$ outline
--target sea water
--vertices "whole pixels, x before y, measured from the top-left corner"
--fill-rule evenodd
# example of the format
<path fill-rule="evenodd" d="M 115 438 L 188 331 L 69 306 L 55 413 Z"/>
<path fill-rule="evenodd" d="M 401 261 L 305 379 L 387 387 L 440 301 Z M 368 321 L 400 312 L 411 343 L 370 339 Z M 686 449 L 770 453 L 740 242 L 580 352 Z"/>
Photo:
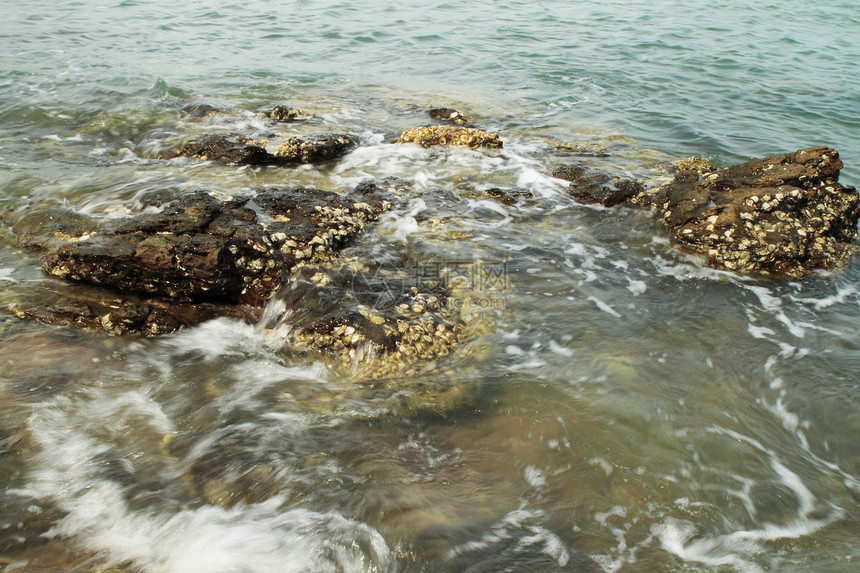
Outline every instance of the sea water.
<path fill-rule="evenodd" d="M 470 342 L 469 351 L 416 376 L 427 386 L 476 381 L 483 390 L 468 405 L 441 416 L 403 413 L 388 398 L 355 391 L 357 381 L 286 344 L 295 315 L 273 302 L 258 325 L 221 318 L 153 341 L 45 326 L 0 313 L 0 563 L 9 571 L 50 569 L 164 572 L 296 571 L 854 571 L 860 560 L 860 410 L 858 406 L 860 263 L 790 282 L 739 276 L 705 267 L 700 259 L 676 251 L 648 213 L 587 207 L 572 201 L 551 171 L 571 163 L 656 186 L 669 178 L 668 164 L 695 153 L 722 165 L 814 145 L 833 145 L 845 162 L 842 183 L 860 184 L 860 74 L 860 12 L 852 1 L 808 4 L 676 1 L 402 3 L 306 1 L 187 4 L 129 0 L 121 2 L 4 2 L 0 10 L 0 207 L 59 205 L 99 217 L 121 217 L 143 209 L 149 195 L 204 187 L 222 198 L 266 186 L 308 185 L 342 193 L 368 178 L 399 177 L 411 182 L 414 195 L 383 217 L 345 257 L 380 251 L 463 265 L 503 265 L 503 287 L 480 298 L 494 325 Z M 312 129 L 355 134 L 361 147 L 338 162 L 287 169 L 239 167 L 160 158 L 167 141 L 200 132 L 264 134 L 275 129 L 308 133 L 308 125 L 274 127 L 257 112 L 274 104 L 289 104 L 317 117 Z M 504 150 L 493 153 L 393 145 L 398 132 L 428 122 L 423 109 L 450 106 L 504 139 Z M 0 303 L 60 299 L 71 287 L 41 275 L 37 253 L 19 249 L 4 230 L 0 258 Z M 526 189 L 534 197 L 505 206 L 480 194 L 491 186 Z M 195 119 L 181 110 L 198 102 L 225 112 Z M 569 144 L 582 153 L 560 155 L 557 144 Z"/>

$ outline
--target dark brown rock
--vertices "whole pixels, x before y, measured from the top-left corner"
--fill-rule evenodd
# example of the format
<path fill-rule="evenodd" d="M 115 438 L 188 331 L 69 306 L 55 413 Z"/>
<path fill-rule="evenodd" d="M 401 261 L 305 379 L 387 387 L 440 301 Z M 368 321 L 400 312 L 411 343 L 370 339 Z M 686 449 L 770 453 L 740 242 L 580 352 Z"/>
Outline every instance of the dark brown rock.
<path fill-rule="evenodd" d="M 39 251 L 64 244 L 72 240 L 76 240 L 92 231 L 96 224 L 92 217 L 80 214 L 59 205 L 55 205 L 38 209 L 27 205 L 16 208 L 11 208 L 4 212 L 0 218 L 2 222 L 10 227 L 19 245 L 35 251 Z"/>
<path fill-rule="evenodd" d="M 306 114 L 297 109 L 291 107 L 279 105 L 263 112 L 261 116 L 280 122 L 291 122 L 306 117 Z"/>
<path fill-rule="evenodd" d="M 644 191 L 644 186 L 639 182 L 625 179 L 611 180 L 608 175 L 590 170 L 577 166 L 565 166 L 557 169 L 552 173 L 553 177 L 572 182 L 568 189 L 568 194 L 576 200 L 586 204 L 597 204 L 607 207 L 611 207 L 628 202 Z"/>
<path fill-rule="evenodd" d="M 18 318 L 38 321 L 49 325 L 104 330 L 114 335 L 139 334 L 147 337 L 165 334 L 218 317 L 229 317 L 247 321 L 257 320 L 261 313 L 261 307 L 250 305 L 234 305 L 230 304 L 181 302 L 154 298 L 145 298 L 130 294 L 121 295 L 108 290 L 92 288 L 63 291 L 62 296 L 49 295 L 38 300 L 22 300 L 11 305 L 10 309 Z"/>
<path fill-rule="evenodd" d="M 464 115 L 458 111 L 450 108 L 434 108 L 429 110 L 428 109 L 428 114 L 431 118 L 457 125 L 463 125 L 468 123 L 468 121 Z"/>
<path fill-rule="evenodd" d="M 189 105 L 183 108 L 183 111 L 192 116 L 197 117 L 205 117 L 217 114 L 220 111 L 212 105 L 201 103 Z"/>
<path fill-rule="evenodd" d="M 488 196 L 497 200 L 504 205 L 513 205 L 518 203 L 520 199 L 532 198 L 534 194 L 525 189 L 504 189 L 495 187 L 484 190 L 484 193 Z"/>
<path fill-rule="evenodd" d="M 177 155 L 197 158 L 224 163 L 242 165 L 286 165 L 298 163 L 315 163 L 338 158 L 352 151 L 357 145 L 357 141 L 348 135 L 338 134 L 328 134 L 305 138 L 287 137 L 274 154 L 269 153 L 264 146 L 266 142 L 256 141 L 243 138 L 233 138 L 223 135 L 207 135 L 186 143 L 177 151 Z"/>
<path fill-rule="evenodd" d="M 800 277 L 811 269 L 836 267 L 856 249 L 850 242 L 856 237 L 860 198 L 853 188 L 837 183 L 842 164 L 835 149 L 816 147 L 770 157 L 719 170 L 710 170 L 707 163 L 691 163 L 692 168 L 679 171 L 673 180 L 656 191 L 650 199 L 660 218 L 673 234 L 678 244 L 692 251 L 705 254 L 713 266 L 749 272 Z"/>
<path fill-rule="evenodd" d="M 227 136 L 221 135 L 207 135 L 200 138 L 186 143 L 177 152 L 178 156 L 195 157 L 205 160 L 242 165 L 269 165 L 277 163 L 276 159 L 261 146 L 243 143 L 234 140 Z"/>
<path fill-rule="evenodd" d="M 270 297 L 283 281 L 284 274 L 301 262 L 326 260 L 358 234 L 367 222 L 374 220 L 387 205 L 375 198 L 362 197 L 357 201 L 324 191 L 301 189 L 262 189 L 254 196 L 222 202 L 201 191 L 186 194 L 165 205 L 160 213 L 142 215 L 118 222 L 108 222 L 94 229 L 92 234 L 47 253 L 42 258 L 43 269 L 51 275 L 126 292 L 193 302 L 221 302 L 245 304 L 258 304 Z"/>

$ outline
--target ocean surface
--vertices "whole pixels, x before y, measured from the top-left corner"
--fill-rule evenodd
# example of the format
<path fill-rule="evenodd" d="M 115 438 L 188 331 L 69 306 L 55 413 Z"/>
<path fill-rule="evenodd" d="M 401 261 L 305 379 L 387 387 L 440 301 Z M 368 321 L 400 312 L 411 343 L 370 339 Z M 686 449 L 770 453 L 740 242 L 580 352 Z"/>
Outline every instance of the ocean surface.
<path fill-rule="evenodd" d="M 258 325 L 223 318 L 152 340 L 20 321 L 8 308 L 23 301 L 58 301 L 78 288 L 43 276 L 37 254 L 17 247 L 7 228 L 0 229 L 0 566 L 5 571 L 229 572 L 782 571 L 850 572 L 860 568 L 860 330 L 860 257 L 843 269 L 790 282 L 718 272 L 674 248 L 648 213 L 587 207 L 573 201 L 551 171 L 572 164 L 656 186 L 669 179 L 671 162 L 696 154 L 723 165 L 816 145 L 835 146 L 845 164 L 841 182 L 860 185 L 860 7 L 854 2 L 625 1 L 385 2 L 54 2 L 6 0 L 0 6 L 0 209 L 64 207 L 99 217 L 123 217 L 144 209 L 147 198 L 201 187 L 222 198 L 264 187 L 305 185 L 343 193 L 365 180 L 397 176 L 412 183 L 413 193 L 343 253 L 344 259 L 382 252 L 409 262 L 402 271 L 416 273 L 429 260 L 493 277 L 468 299 L 480 321 L 461 351 L 387 384 L 403 394 L 356 392 L 379 381 L 342 374 L 322 356 L 299 353 L 288 342 L 295 315 L 276 299 Z M 326 132 L 351 133 L 362 145 L 339 161 L 293 168 L 252 168 L 162 157 L 172 144 L 199 133 L 236 133 L 255 138 Z M 401 130 L 429 123 L 429 107 L 452 107 L 505 141 L 498 153 L 394 145 Z M 454 387 L 473 391 L 466 403 L 441 413 L 416 412 L 397 406 L 413 392 Z M 280 103 L 312 114 L 313 121 L 274 125 L 258 112 Z M 527 190 L 532 198 L 506 206 L 481 195 L 489 187 Z M 221 112 L 200 118 L 182 111 L 191 104 L 210 104 Z"/>

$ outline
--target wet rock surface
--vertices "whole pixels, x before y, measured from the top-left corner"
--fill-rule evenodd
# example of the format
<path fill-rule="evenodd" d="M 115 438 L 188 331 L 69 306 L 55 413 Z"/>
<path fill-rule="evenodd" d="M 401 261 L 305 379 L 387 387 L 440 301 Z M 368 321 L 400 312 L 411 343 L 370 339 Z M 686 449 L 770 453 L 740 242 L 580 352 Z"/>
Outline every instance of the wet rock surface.
<path fill-rule="evenodd" d="M 177 152 L 177 156 L 194 157 L 207 161 L 213 161 L 241 165 L 271 165 L 277 163 L 276 159 L 261 146 L 243 143 L 224 135 L 207 135 L 183 144 Z"/>
<path fill-rule="evenodd" d="M 526 189 L 521 189 L 517 188 L 513 189 L 507 189 L 496 187 L 495 187 L 484 190 L 485 195 L 492 198 L 505 205 L 513 205 L 518 204 L 520 200 L 529 199 L 533 198 L 534 194 Z"/>
<path fill-rule="evenodd" d="M 461 125 L 468 124 L 468 121 L 462 113 L 454 109 L 448 108 L 434 108 L 429 110 L 428 109 L 428 114 L 431 118 L 457 125 Z"/>
<path fill-rule="evenodd" d="M 264 111 L 260 114 L 264 117 L 280 122 L 292 122 L 298 119 L 307 117 L 306 114 L 299 110 L 285 105 L 279 105 Z"/>
<path fill-rule="evenodd" d="M 597 204 L 607 207 L 611 207 L 628 202 L 644 191 L 644 186 L 639 182 L 627 179 L 618 179 L 614 180 L 606 174 L 588 170 L 577 166 L 567 166 L 558 168 L 552 173 L 553 177 L 565 180 L 571 183 L 568 189 L 568 194 L 579 202 L 590 204 Z"/>
<path fill-rule="evenodd" d="M 274 155 L 280 162 L 297 163 L 314 163 L 334 159 L 344 155 L 353 150 L 359 143 L 350 136 L 342 134 L 332 134 L 312 137 L 304 139 L 295 137 L 286 138 Z"/>
<path fill-rule="evenodd" d="M 229 317 L 250 322 L 257 320 L 261 312 L 260 307 L 252 305 L 240 305 L 203 302 L 187 302 L 122 294 L 103 289 L 84 287 L 61 293 L 45 293 L 37 299 L 25 298 L 10 305 L 11 312 L 20 319 L 33 320 L 56 326 L 103 330 L 113 335 L 140 334 L 148 337 L 166 334 L 219 317 Z"/>
<path fill-rule="evenodd" d="M 301 260 L 321 260 L 327 258 L 357 235 L 368 221 L 373 220 L 384 208 L 382 202 L 344 201 L 337 194 L 302 188 L 289 190 L 275 189 L 260 190 L 254 197 L 238 197 L 224 203 L 203 191 L 188 193 L 163 206 L 162 211 L 99 225 L 93 233 L 43 256 L 42 265 L 45 272 L 55 276 L 128 292 L 201 302 L 206 301 L 257 304 L 267 299 L 282 282 L 283 274 Z"/>
<path fill-rule="evenodd" d="M 219 109 L 209 104 L 201 103 L 187 105 L 183 109 L 184 112 L 194 117 L 207 117 L 219 113 Z"/>
<path fill-rule="evenodd" d="M 714 169 L 705 161 L 687 161 L 673 179 L 650 195 L 650 200 L 660 219 L 669 229 L 680 246 L 706 255 L 711 265 L 732 270 L 800 278 L 812 269 L 837 268 L 857 248 L 850 242 L 856 237 L 860 200 L 854 188 L 838 184 L 838 178 L 842 163 L 835 149 L 816 147 L 770 157 L 719 170 Z"/>
<path fill-rule="evenodd" d="M 474 149 L 480 148 L 493 149 L 500 149 L 503 145 L 501 138 L 496 134 L 473 128 L 461 127 L 446 125 L 436 125 L 409 129 L 402 133 L 397 141 L 398 144 L 415 143 L 425 147 L 437 145 L 447 145 L 464 146 Z"/>
<path fill-rule="evenodd" d="M 294 137 L 287 137 L 274 153 L 269 153 L 265 147 L 267 141 L 259 141 L 238 137 L 216 134 L 210 134 L 190 141 L 182 145 L 176 152 L 177 156 L 190 157 L 230 164 L 243 165 L 265 166 L 269 165 L 280 166 L 301 163 L 316 163 L 338 158 L 352 151 L 357 145 L 357 141 L 350 136 L 342 134 L 328 134 L 304 138 Z"/>
<path fill-rule="evenodd" d="M 41 262 L 46 274 L 103 288 L 40 301 L 24 301 L 11 309 L 17 316 L 54 324 L 101 328 L 113 333 L 141 332 L 148 335 L 163 334 L 216 316 L 255 317 L 255 309 L 274 294 L 296 267 L 329 260 L 389 206 L 369 190 L 345 196 L 310 188 L 260 189 L 255 194 L 222 201 L 198 189 L 156 206 L 159 212 L 139 214 L 133 217 L 103 221 L 57 207 L 47 219 L 42 212 L 22 208 L 22 213 L 8 212 L 3 216 L 23 245 L 44 249 Z"/>

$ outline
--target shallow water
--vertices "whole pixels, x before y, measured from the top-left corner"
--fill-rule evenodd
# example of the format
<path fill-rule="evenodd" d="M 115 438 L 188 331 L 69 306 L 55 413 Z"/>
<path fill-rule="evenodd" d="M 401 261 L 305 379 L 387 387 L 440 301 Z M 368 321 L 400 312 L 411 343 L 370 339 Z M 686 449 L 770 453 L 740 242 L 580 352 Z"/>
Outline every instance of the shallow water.
<path fill-rule="evenodd" d="M 856 139 L 860 16 L 850 2 L 826 2 L 803 8 L 723 2 L 529 2 L 451 4 L 314 2 L 170 5 L 140 0 L 115 4 L 6 2 L 0 27 L 0 206 L 60 204 L 106 218 L 137 212 L 153 196 L 201 187 L 223 197 L 267 186 L 310 185 L 342 193 L 367 178 L 402 177 L 414 189 L 341 256 L 345 260 L 384 256 L 412 277 L 428 277 L 425 262 L 454 266 L 476 281 L 461 310 L 478 318 L 466 344 L 450 357 L 398 378 L 379 380 L 337 368 L 326 356 L 300 354 L 284 340 L 291 325 L 303 319 L 273 303 L 259 325 L 221 319 L 154 340 L 48 327 L 0 313 L 0 561 L 8 570 L 239 571 L 854 571 L 860 558 L 860 413 L 856 403 L 860 304 L 860 263 L 793 282 L 760 280 L 708 269 L 696 258 L 677 252 L 648 213 L 585 207 L 570 200 L 550 173 L 559 165 L 578 164 L 655 185 L 667 179 L 669 162 L 696 153 L 723 164 L 817 144 L 836 146 L 846 166 L 842 182 L 858 183 L 860 148 Z M 347 132 L 360 137 L 362 147 L 335 163 L 286 169 L 235 167 L 158 156 L 182 137 L 201 132 L 235 132 L 255 136 L 277 133 Z M 428 122 L 424 108 L 455 106 L 480 127 L 501 133 L 504 150 L 421 149 L 392 143 L 401 130 Z M 61 300 L 76 288 L 42 276 L 36 254 L 13 247 L 4 228 L 0 252 L 0 303 Z M 316 115 L 311 122 L 272 126 L 254 112 L 282 102 Z M 419 388 L 471 390 L 443 411 L 414 406 Z M 505 206 L 481 193 L 492 186 L 526 188 L 533 196 Z M 193 119 L 181 108 L 201 101 L 224 109 L 219 115 Z M 602 153 L 564 154 L 552 149 L 560 141 Z"/>

